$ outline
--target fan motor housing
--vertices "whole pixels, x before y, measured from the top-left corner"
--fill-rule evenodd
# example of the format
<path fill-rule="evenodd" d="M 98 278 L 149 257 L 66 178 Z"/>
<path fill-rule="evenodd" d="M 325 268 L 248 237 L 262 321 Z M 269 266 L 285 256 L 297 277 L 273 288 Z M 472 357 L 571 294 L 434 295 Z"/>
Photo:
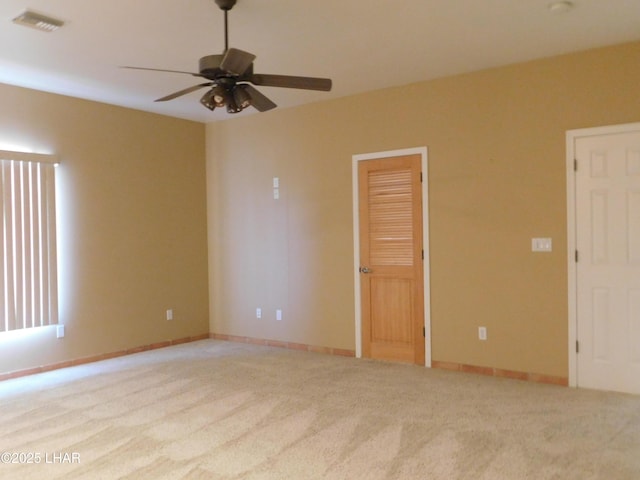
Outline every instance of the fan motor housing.
<path fill-rule="evenodd" d="M 241 77 L 235 77 L 224 71 L 220 66 L 225 55 L 223 54 L 217 54 L 215 55 L 210 55 L 200 58 L 199 63 L 199 73 L 206 78 L 213 80 L 218 80 L 222 78 L 235 78 L 239 80 L 245 80 L 253 75 L 253 64 L 245 71 Z"/>
<path fill-rule="evenodd" d="M 208 78 L 213 79 L 225 73 L 220 69 L 220 65 L 224 56 L 225 55 L 207 55 L 209 56 L 202 57 L 199 61 L 199 70 L 200 74 Z"/>

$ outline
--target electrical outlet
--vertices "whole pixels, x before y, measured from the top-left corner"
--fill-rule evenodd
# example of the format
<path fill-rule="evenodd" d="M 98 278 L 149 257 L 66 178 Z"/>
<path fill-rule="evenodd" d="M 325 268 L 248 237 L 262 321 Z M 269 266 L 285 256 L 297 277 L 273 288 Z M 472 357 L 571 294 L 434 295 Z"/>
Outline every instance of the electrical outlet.
<path fill-rule="evenodd" d="M 256 308 L 256 318 L 260 319 L 262 316 L 262 312 L 261 308 Z"/>
<path fill-rule="evenodd" d="M 478 334 L 479 340 L 483 340 L 483 341 L 487 340 L 487 328 L 482 326 L 478 328 Z"/>
<path fill-rule="evenodd" d="M 168 321 L 173 320 L 173 310 L 171 309 L 167 309 L 166 312 L 166 320 Z"/>
<path fill-rule="evenodd" d="M 56 338 L 63 338 L 65 335 L 65 330 L 64 325 L 59 324 L 59 325 L 56 326 Z"/>
<path fill-rule="evenodd" d="M 277 309 L 276 312 L 276 319 L 277 321 L 281 321 L 282 319 L 282 311 L 281 309 Z"/>

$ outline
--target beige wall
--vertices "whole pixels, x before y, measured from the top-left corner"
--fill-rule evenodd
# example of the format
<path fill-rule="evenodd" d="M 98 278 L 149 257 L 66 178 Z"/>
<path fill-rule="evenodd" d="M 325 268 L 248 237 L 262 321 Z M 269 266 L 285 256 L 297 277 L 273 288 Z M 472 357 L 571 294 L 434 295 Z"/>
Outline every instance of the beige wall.
<path fill-rule="evenodd" d="M 50 327 L 25 336 L 0 335 L 0 374 L 207 332 L 223 333 L 349 349 L 354 349 L 353 264 L 351 155 L 425 145 L 429 147 L 433 359 L 560 376 L 567 376 L 566 238 L 564 133 L 567 129 L 640 121 L 640 43 L 635 43 L 422 83 L 210 124 L 206 128 L 200 124 L 0 84 L 0 149 L 20 145 L 59 154 L 63 165 L 58 169 L 60 225 L 60 312 L 67 336 L 59 341 Z M 530 253 L 530 237 L 553 236 L 554 253 L 546 255 Z M 273 201 L 271 187 L 274 175 L 281 179 L 281 200 Z M 477 325 L 488 326 L 489 341 L 477 341 Z M 207 207 L 208 213 L 210 286 L 207 292 Z M 165 309 L 174 308 L 175 321 L 164 321 Z M 208 203 L 205 199 L 205 143 L 206 147 Z M 283 308 L 283 321 L 275 321 L 275 308 Z M 263 319 L 255 319 L 255 307 L 263 308 Z"/>
<path fill-rule="evenodd" d="M 62 163 L 57 170 L 59 219 L 60 318 L 66 329 L 66 337 L 57 341 L 53 328 L 46 327 L 28 335 L 0 334 L 0 373 L 28 368 L 206 333 L 208 329 L 205 151 L 205 127 L 201 124 L 0 84 L 0 149 L 15 145 L 58 154 Z M 165 310 L 173 307 L 175 320 L 165 321 Z"/>
<path fill-rule="evenodd" d="M 211 320 L 211 332 L 351 349 L 355 349 L 354 318 L 351 156 L 355 154 L 427 145 L 429 160 L 433 360 L 437 360 L 559 376 L 568 376 L 565 133 L 568 129 L 640 121 L 640 42 L 427 82 L 207 125 L 207 179 L 208 183 Z M 530 239 L 536 236 L 553 237 L 554 251 L 550 254 L 531 254 Z M 273 176 L 281 178 L 281 199 L 274 202 L 271 191 Z M 477 341 L 477 326 L 487 325 L 489 341 Z M 283 308 L 284 318 L 280 323 L 275 320 L 275 308 Z M 263 308 L 263 319 L 255 319 L 255 307 Z"/>

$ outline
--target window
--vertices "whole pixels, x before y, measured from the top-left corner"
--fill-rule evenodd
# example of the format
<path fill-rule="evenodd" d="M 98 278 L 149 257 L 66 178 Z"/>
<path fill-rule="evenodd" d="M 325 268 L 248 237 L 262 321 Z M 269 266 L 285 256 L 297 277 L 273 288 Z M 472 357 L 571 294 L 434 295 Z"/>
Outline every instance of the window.
<path fill-rule="evenodd" d="M 58 323 L 55 187 L 55 156 L 38 154 L 0 151 L 0 332 L 49 325 Z"/>

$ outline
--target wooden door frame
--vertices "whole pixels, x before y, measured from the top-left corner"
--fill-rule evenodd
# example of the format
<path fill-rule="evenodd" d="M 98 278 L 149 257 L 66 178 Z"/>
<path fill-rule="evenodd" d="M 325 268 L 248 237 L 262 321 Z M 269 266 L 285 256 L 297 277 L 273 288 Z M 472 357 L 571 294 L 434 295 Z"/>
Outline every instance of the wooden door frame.
<path fill-rule="evenodd" d="M 431 336 L 430 295 L 429 230 L 428 173 L 428 157 L 427 146 L 405 149 L 352 155 L 353 209 L 354 256 L 355 331 L 355 349 L 357 358 L 362 358 L 362 343 L 361 290 L 359 269 L 360 265 L 359 205 L 359 193 L 358 162 L 363 161 L 410 155 L 421 155 L 422 187 L 422 238 L 424 253 L 423 273 L 425 345 L 425 367 L 431 367 Z"/>
<path fill-rule="evenodd" d="M 587 137 L 631 132 L 640 130 L 640 123 L 630 123 L 626 124 L 614 125 L 571 130 L 566 132 L 566 153 L 567 205 L 567 249 L 568 283 L 568 333 L 569 387 L 578 387 L 577 350 L 577 267 L 575 259 L 577 247 L 576 183 L 575 174 L 575 144 L 578 139 Z"/>

